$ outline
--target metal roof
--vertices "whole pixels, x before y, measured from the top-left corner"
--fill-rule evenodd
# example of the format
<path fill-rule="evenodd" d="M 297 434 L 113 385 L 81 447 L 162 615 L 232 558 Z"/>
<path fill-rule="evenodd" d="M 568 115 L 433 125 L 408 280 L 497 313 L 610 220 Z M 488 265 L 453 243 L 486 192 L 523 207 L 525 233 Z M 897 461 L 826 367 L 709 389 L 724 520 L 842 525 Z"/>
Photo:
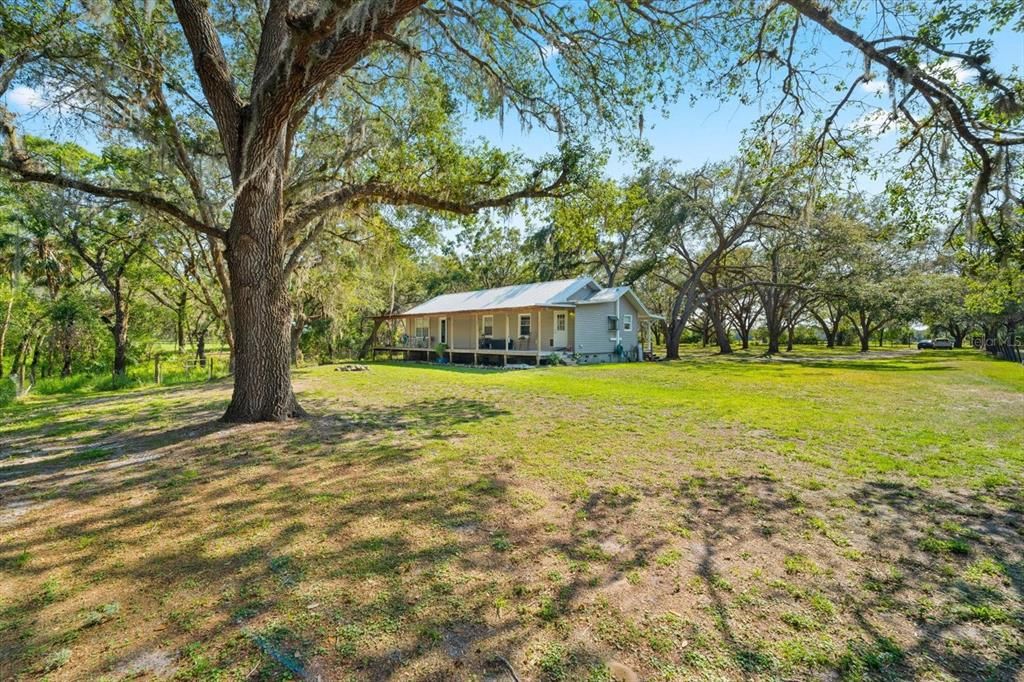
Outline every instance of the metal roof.
<path fill-rule="evenodd" d="M 578 301 L 569 301 L 568 296 L 586 285 L 595 282 L 590 276 L 577 278 L 509 286 L 490 289 L 440 295 L 407 311 L 404 315 L 417 315 L 491 310 L 492 309 L 523 308 L 538 306 L 571 305 Z"/>
<path fill-rule="evenodd" d="M 580 305 L 614 302 L 625 295 L 635 306 L 642 317 L 658 319 L 663 319 L 663 317 L 655 314 L 650 311 L 639 298 L 630 286 L 618 286 L 620 287 L 605 288 L 601 289 L 592 296 L 584 300 L 578 300 L 573 302 Z"/>
<path fill-rule="evenodd" d="M 591 296 L 585 299 L 574 301 L 580 304 L 603 303 L 616 301 L 631 288 L 627 286 L 619 286 L 621 287 L 604 288 L 595 293 Z"/>

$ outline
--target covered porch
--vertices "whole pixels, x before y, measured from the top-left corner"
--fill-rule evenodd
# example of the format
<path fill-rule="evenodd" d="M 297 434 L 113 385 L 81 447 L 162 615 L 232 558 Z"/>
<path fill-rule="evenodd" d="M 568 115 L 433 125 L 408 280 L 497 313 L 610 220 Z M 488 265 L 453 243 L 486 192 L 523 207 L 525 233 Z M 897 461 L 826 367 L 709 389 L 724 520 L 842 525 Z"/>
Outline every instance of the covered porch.
<path fill-rule="evenodd" d="M 571 353 L 574 341 L 573 306 L 546 306 L 539 307 L 416 315 L 396 315 L 382 317 L 372 347 L 374 356 L 381 354 L 392 357 L 399 353 L 403 359 L 429 361 L 441 357 L 452 363 L 491 364 L 527 363 L 539 365 L 543 359 L 553 353 Z"/>

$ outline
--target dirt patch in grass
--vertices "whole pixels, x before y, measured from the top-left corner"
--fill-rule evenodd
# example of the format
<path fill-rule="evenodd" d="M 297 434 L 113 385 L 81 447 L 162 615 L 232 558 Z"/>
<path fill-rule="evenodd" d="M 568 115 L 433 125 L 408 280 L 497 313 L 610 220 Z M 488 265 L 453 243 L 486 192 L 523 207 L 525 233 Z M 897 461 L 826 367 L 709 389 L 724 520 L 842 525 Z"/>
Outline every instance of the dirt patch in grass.
<path fill-rule="evenodd" d="M 0 678 L 117 679 L 135 676 L 187 679 L 492 680 L 549 680 L 608 680 L 624 668 L 644 679 L 1016 679 L 1024 667 L 1021 461 L 1009 454 L 1020 436 L 1001 429 L 1012 413 L 955 414 L 963 438 L 1002 453 L 997 471 L 923 477 L 910 468 L 885 469 L 879 454 L 900 462 L 901 437 L 885 430 L 891 413 L 829 390 L 822 368 L 714 361 L 707 364 L 574 368 L 483 374 L 381 365 L 360 373 L 305 372 L 298 387 L 314 418 L 284 425 L 225 426 L 213 421 L 228 395 L 227 385 L 140 391 L 93 403 L 79 399 L 68 405 L 78 419 L 103 421 L 105 436 L 94 440 L 89 428 L 56 436 L 24 405 L 0 456 L 0 503 L 11 512 L 0 526 Z M 795 382 L 805 394 L 785 420 L 752 409 L 750 387 L 785 389 Z M 856 454 L 863 435 L 815 410 L 827 399 L 868 416 L 862 426 L 881 452 Z M 869 377 L 897 401 L 935 380 L 888 369 Z M 987 390 L 955 358 L 935 391 Z M 901 428 L 933 433 L 932 414 L 902 414 Z M 692 390 L 696 383 L 749 398 L 730 411 L 720 395 Z M 936 436 L 935 455 L 952 458 L 960 454 Z M 1008 389 L 999 383 L 989 389 L 997 407 Z M 617 381 L 622 398 L 611 407 L 607 397 Z M 857 369 L 846 380 L 863 383 L 867 370 Z M 56 455 L 101 449 L 103 456 Z"/>

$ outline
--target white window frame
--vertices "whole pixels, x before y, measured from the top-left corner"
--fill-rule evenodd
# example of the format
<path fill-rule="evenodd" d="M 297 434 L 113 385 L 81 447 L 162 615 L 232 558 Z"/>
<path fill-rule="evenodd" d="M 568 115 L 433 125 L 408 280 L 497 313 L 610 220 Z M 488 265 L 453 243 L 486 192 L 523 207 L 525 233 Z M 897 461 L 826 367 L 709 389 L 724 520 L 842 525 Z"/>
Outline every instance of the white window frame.
<path fill-rule="evenodd" d="M 532 336 L 532 314 L 526 313 L 528 314 L 519 314 L 518 318 L 519 332 L 519 336 L 520 338 Z M 526 319 L 526 325 L 527 333 L 523 334 L 523 320 Z"/>
<path fill-rule="evenodd" d="M 568 315 L 564 312 L 555 312 L 555 331 L 562 332 L 567 331 L 567 321 Z"/>
<path fill-rule="evenodd" d="M 484 315 L 482 318 L 482 335 L 485 337 L 493 337 L 494 315 Z"/>
<path fill-rule="evenodd" d="M 429 318 L 416 318 L 414 324 L 414 338 L 426 339 L 430 337 Z M 421 335 L 420 332 L 422 329 L 425 333 Z"/>
<path fill-rule="evenodd" d="M 632 331 L 633 328 L 632 324 L 633 320 L 633 316 L 630 314 L 624 314 L 623 317 L 623 331 Z"/>

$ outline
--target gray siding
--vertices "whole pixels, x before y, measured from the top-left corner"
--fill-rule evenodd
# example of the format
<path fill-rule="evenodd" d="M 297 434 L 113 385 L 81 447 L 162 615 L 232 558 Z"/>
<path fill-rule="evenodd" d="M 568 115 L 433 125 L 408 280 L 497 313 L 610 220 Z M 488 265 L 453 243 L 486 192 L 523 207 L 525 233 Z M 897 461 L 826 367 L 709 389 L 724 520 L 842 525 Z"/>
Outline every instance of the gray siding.
<path fill-rule="evenodd" d="M 624 295 L 619 302 L 620 306 L 619 323 L 621 337 L 621 341 L 624 351 L 628 354 L 632 353 L 633 349 L 639 344 L 639 329 L 638 312 L 629 300 Z M 624 326 L 624 320 L 626 315 L 632 315 L 632 327 L 631 331 L 625 331 Z"/>
<path fill-rule="evenodd" d="M 574 350 L 581 355 L 581 361 L 601 362 L 615 360 L 616 333 L 608 329 L 608 317 L 616 315 L 616 302 L 603 303 L 577 306 L 575 318 L 575 339 Z M 636 309 L 627 299 L 621 298 L 618 303 L 618 322 L 620 343 L 628 356 L 639 343 L 639 322 Z M 632 316 L 631 330 L 627 331 L 623 329 L 626 314 Z"/>
<path fill-rule="evenodd" d="M 608 315 L 615 315 L 615 302 L 588 305 L 581 305 L 576 308 L 575 323 L 575 341 L 574 350 L 578 353 L 584 354 L 601 353 L 610 353 L 614 351 L 615 343 L 613 339 L 615 333 L 608 330 Z"/>

